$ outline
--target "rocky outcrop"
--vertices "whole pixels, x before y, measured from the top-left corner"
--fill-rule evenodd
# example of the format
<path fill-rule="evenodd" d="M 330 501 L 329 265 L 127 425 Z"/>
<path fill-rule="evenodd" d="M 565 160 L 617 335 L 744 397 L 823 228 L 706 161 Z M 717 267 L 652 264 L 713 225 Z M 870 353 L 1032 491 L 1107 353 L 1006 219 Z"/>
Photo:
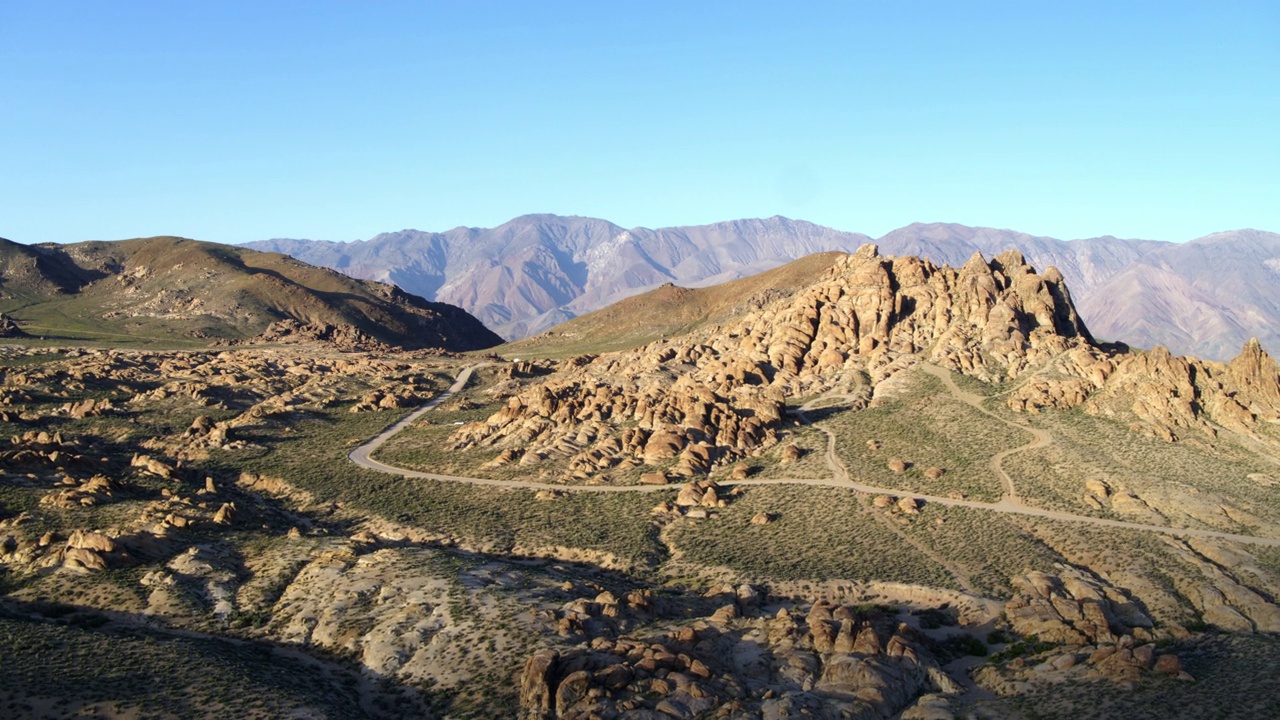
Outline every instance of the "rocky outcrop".
<path fill-rule="evenodd" d="M 821 718 L 874 718 L 895 716 L 929 693 L 954 694 L 962 689 L 941 670 L 921 635 L 880 610 L 819 602 L 807 608 L 787 606 L 772 614 L 760 613 L 758 593 L 739 588 L 731 602 L 713 615 L 658 635 L 598 636 L 572 649 L 544 650 L 527 659 L 520 681 L 521 717 L 533 719 L 605 717 L 788 717 L 801 714 Z M 923 707 L 947 705 L 942 695 Z"/>
<path fill-rule="evenodd" d="M 1073 645 L 1116 643 L 1121 635 L 1137 633 L 1141 639 L 1151 639 L 1150 630 L 1154 624 L 1135 602 L 1117 589 L 1074 567 L 1061 566 L 1056 576 L 1038 572 L 1029 572 L 1011 580 L 1018 593 L 1006 605 L 1005 614 L 1012 628 L 1021 635 L 1034 636 L 1045 642 Z"/>
<path fill-rule="evenodd" d="M 1133 418 L 1131 425 L 1135 430 L 1169 441 L 1189 436 L 1214 437 L 1218 426 L 1252 435 L 1258 422 L 1275 422 L 1280 419 L 1280 374 L 1275 361 L 1252 340 L 1237 358 L 1227 365 L 1174 355 L 1158 345 L 1149 352 L 1121 355 L 1113 373 L 1102 388 L 1087 399 L 1085 409 L 1090 413 L 1122 419 Z"/>
<path fill-rule="evenodd" d="M 392 347 L 371 337 L 352 325 L 336 325 L 316 322 L 304 323 L 294 319 L 283 319 L 272 323 L 251 342 L 258 343 L 320 343 L 330 345 L 340 350 L 352 352 L 364 351 L 391 352 Z"/>
<path fill-rule="evenodd" d="M 1063 565 L 1055 575 L 1032 571 L 1012 579 L 1018 593 L 1006 604 L 1005 619 L 1021 640 L 1012 661 L 987 664 L 974 676 L 979 683 L 1001 694 L 1021 694 L 1035 683 L 1060 681 L 1068 677 L 1133 681 L 1152 671 L 1191 681 L 1176 655 L 1158 651 L 1153 621 L 1136 601 L 1116 587 L 1079 568 Z"/>
<path fill-rule="evenodd" d="M 1089 333 L 1075 313 L 1060 275 L 1052 271 L 1037 276 L 1016 251 L 1002 254 L 989 262 L 977 255 L 958 270 L 915 258 L 887 258 L 870 245 L 837 261 L 820 283 L 750 311 L 731 325 L 681 339 L 658 341 L 637 350 L 576 358 L 538 384 L 510 398 L 507 406 L 486 420 L 461 427 L 451 438 L 454 450 L 489 447 L 524 448 L 524 463 L 549 458 L 567 460 L 566 481 L 581 481 L 619 466 L 674 464 L 674 473 L 693 476 L 759 451 L 774 442 L 783 417 L 785 397 L 822 390 L 848 371 L 873 368 L 882 376 L 901 368 L 888 360 L 901 354 L 919 354 L 948 367 L 986 379 L 1018 375 L 1030 366 L 1089 343 Z"/>
<path fill-rule="evenodd" d="M 0 338 L 18 338 L 27 337 L 27 333 L 24 332 L 12 318 L 0 312 Z"/>
<path fill-rule="evenodd" d="M 1078 346 L 1051 361 L 1035 375 L 1029 377 L 1009 394 L 1006 405 L 1017 413 L 1083 407 L 1086 412 L 1126 422 L 1135 431 L 1170 442 L 1189 437 L 1213 438 L 1221 427 L 1251 435 L 1257 434 L 1258 423 L 1280 423 L 1280 366 L 1252 339 L 1235 359 L 1226 364 L 1176 356 L 1160 345 L 1147 352 L 1108 353 L 1092 346 Z"/>

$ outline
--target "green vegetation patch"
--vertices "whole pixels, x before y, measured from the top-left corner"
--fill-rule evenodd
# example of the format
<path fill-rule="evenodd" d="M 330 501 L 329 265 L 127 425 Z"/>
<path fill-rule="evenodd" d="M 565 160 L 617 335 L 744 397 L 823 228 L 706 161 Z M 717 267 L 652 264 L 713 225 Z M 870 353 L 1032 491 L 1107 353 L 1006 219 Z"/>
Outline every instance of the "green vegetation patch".
<path fill-rule="evenodd" d="M 857 492 L 831 488 L 784 486 L 755 486 L 718 513 L 720 517 L 694 521 L 684 520 L 670 531 L 670 540 L 689 563 L 728 568 L 760 580 L 802 580 L 823 579 L 880 580 L 958 589 L 948 572 L 868 514 L 862 506 Z M 774 514 L 777 519 L 766 525 L 752 524 L 751 519 L 759 512 Z"/>
<path fill-rule="evenodd" d="M 301 418 L 287 430 L 271 429 L 270 449 L 253 458 L 216 453 L 212 462 L 223 462 L 226 474 L 244 470 L 277 477 L 314 494 L 317 500 L 347 503 L 349 507 L 458 538 L 484 543 L 490 551 L 501 552 L 517 547 L 563 546 L 609 553 L 624 561 L 652 566 L 664 556 L 649 510 L 664 498 L 661 494 L 645 493 L 573 494 L 550 501 L 536 501 L 534 491 L 409 478 L 362 469 L 350 462 L 346 454 L 399 417 L 400 413 L 350 413 L 344 405 Z"/>
<path fill-rule="evenodd" d="M 840 457 L 855 480 L 874 486 L 942 496 L 959 493 L 976 500 L 997 501 L 1002 493 L 1000 481 L 990 470 L 990 458 L 1000 451 L 1024 445 L 1032 439 L 1028 433 L 1000 422 L 955 398 L 937 378 L 917 371 L 912 373 L 910 389 L 867 409 L 856 411 L 812 412 L 810 417 L 835 433 Z M 898 474 L 889 469 L 888 464 L 894 457 L 910 464 L 906 471 Z M 929 479 L 922 473 L 930 467 L 942 468 L 945 472 L 939 479 Z M 878 450 L 869 449 L 868 442 L 873 440 L 881 443 Z"/>
<path fill-rule="evenodd" d="M 919 515 L 903 526 L 903 532 L 965 569 L 978 592 L 991 597 L 1008 598 L 1012 593 L 1008 583 L 1010 577 L 1031 569 L 1052 573 L 1056 562 L 1062 562 L 1063 557 L 1017 525 L 1009 516 L 977 509 L 926 504 Z"/>

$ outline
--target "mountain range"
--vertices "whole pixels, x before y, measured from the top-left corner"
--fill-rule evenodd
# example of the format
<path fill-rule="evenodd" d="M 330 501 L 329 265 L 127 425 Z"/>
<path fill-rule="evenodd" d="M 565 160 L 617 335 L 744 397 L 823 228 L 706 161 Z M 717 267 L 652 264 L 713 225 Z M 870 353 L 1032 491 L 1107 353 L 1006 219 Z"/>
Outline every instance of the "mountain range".
<path fill-rule="evenodd" d="M 408 292 L 463 307 L 508 340 L 522 338 L 668 282 L 685 287 L 705 287 L 752 275 L 809 254 L 833 250 L 851 252 L 873 238 L 784 217 L 732 221 L 699 226 L 626 229 L 601 219 L 542 215 L 521 216 L 495 228 L 458 228 L 442 233 L 405 230 L 352 242 L 276 239 L 250 243 L 249 247 L 286 254 L 360 278 L 392 282 Z M 1102 237 L 1067 241 L 1007 230 L 938 223 L 915 223 L 875 239 L 883 253 L 921 256 L 939 263 L 962 264 L 976 251 L 987 257 L 1015 248 L 1036 268 L 1057 267 L 1066 279 L 1086 323 L 1097 337 L 1145 347 L 1161 344 L 1175 352 L 1222 360 L 1232 356 L 1252 336 L 1271 348 L 1280 346 L 1280 234 L 1247 229 L 1216 234 L 1184 243 Z"/>

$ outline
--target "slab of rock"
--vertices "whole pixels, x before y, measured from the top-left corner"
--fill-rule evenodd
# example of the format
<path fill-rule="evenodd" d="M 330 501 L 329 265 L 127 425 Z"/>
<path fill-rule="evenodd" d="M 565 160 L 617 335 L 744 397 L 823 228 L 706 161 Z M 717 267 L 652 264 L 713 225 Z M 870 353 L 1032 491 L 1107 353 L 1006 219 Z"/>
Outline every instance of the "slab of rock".
<path fill-rule="evenodd" d="M 668 484 L 669 480 L 666 474 L 662 472 L 653 472 L 640 475 L 639 481 L 641 484 L 652 485 L 664 485 Z"/>

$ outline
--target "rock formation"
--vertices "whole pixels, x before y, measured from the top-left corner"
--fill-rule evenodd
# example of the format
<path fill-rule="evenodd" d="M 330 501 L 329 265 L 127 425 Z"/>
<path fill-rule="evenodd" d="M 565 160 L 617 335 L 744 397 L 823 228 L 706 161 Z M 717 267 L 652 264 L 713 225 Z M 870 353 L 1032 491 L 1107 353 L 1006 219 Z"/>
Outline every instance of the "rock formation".
<path fill-rule="evenodd" d="M 7 315 L 0 313 L 0 338 L 17 338 L 26 337 L 27 335 L 17 324 L 14 320 Z"/>
<path fill-rule="evenodd" d="M 921 635 L 884 612 L 820 601 L 808 607 L 789 606 L 770 614 L 759 611 L 759 595 L 751 588 L 739 588 L 732 600 L 714 614 L 656 637 L 639 635 L 598 636 L 569 650 L 542 650 L 527 659 L 520 677 L 521 716 L 530 720 L 602 717 L 755 717 L 778 718 L 802 715 L 820 718 L 890 717 L 913 705 L 923 694 L 957 694 L 961 689 L 939 666 Z"/>
<path fill-rule="evenodd" d="M 568 461 L 567 481 L 578 481 L 617 466 L 674 464 L 674 473 L 687 475 L 705 473 L 714 465 L 733 462 L 772 444 L 783 419 L 785 398 L 822 390 L 848 370 L 871 368 L 887 374 L 892 358 L 916 353 L 944 366 L 985 379 L 1012 376 L 1076 347 L 1089 347 L 1090 335 L 1071 306 L 1069 293 L 1055 270 L 1037 276 L 1015 250 L 987 262 L 977 255 L 958 270 L 914 258 L 887 258 L 870 245 L 837 261 L 821 281 L 807 289 L 752 310 L 731 325 L 684 338 L 658 341 L 636 350 L 576 358 L 538 384 L 509 399 L 508 405 L 485 421 L 467 424 L 452 435 L 453 448 L 495 447 L 524 450 L 523 463 L 551 457 Z"/>

